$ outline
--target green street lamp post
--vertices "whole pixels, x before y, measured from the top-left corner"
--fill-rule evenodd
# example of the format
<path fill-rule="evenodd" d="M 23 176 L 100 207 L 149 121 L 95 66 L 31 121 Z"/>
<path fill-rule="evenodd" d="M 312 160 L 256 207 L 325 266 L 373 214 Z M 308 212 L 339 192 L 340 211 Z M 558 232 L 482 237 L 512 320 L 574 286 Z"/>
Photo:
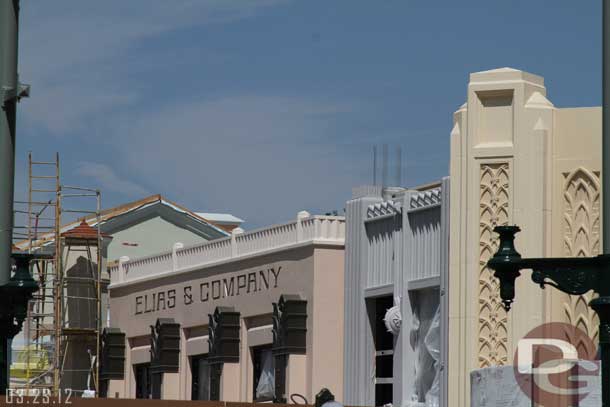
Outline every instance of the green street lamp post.
<path fill-rule="evenodd" d="M 521 230 L 518 226 L 499 226 L 494 229 L 500 236 L 500 242 L 498 252 L 488 261 L 488 266 L 495 271 L 494 276 L 500 280 L 500 294 L 504 307 L 508 312 L 515 297 L 515 279 L 520 276 L 520 270 L 527 269 L 532 269 L 531 280 L 543 288 L 547 285 L 554 287 L 565 293 L 572 295 L 581 295 L 591 290 L 600 295 L 588 304 L 595 310 L 599 317 L 599 342 L 601 358 L 602 380 L 602 407 L 610 407 L 610 255 L 606 254 L 587 258 L 522 258 L 515 248 L 514 243 L 515 234 Z"/>
<path fill-rule="evenodd" d="M 581 295 L 591 290 L 599 295 L 588 304 L 599 316 L 599 346 L 601 362 L 602 400 L 602 407 L 610 407 L 610 105 L 610 0 L 602 0 L 603 4 L 602 20 L 603 78 L 603 108 L 602 112 L 603 128 L 602 155 L 603 217 L 603 254 L 596 257 L 582 258 L 521 258 L 514 245 L 514 237 L 521 229 L 517 226 L 499 226 L 494 229 L 500 236 L 499 250 L 488 262 L 488 266 L 495 271 L 494 276 L 500 280 L 500 294 L 504 307 L 508 312 L 515 297 L 515 279 L 520 276 L 520 270 L 532 269 L 531 279 L 543 288 L 547 285 L 554 287 L 565 293 L 572 295 Z"/>
<path fill-rule="evenodd" d="M 9 356 L 11 350 L 10 347 L 11 342 L 15 335 L 21 331 L 22 325 L 27 315 L 28 302 L 32 298 L 32 294 L 38 289 L 36 282 L 32 279 L 29 270 L 31 255 L 26 253 L 16 253 L 12 255 L 15 262 L 15 272 L 7 284 L 0 287 L 0 346 L 3 346 L 0 350 L 0 394 L 5 394 L 9 386 L 10 375 Z"/>
<path fill-rule="evenodd" d="M 17 73 L 19 0 L 0 0 L 0 169 L 0 394 L 5 394 L 9 385 L 9 376 L 10 344 L 15 335 L 19 332 L 27 313 L 28 302 L 37 287 L 29 272 L 30 254 L 12 254 L 13 201 L 14 191 L 14 161 L 15 151 L 16 105 L 20 98 L 28 95 L 30 88 L 19 83 Z M 15 263 L 15 272 L 11 278 L 12 259 Z"/>

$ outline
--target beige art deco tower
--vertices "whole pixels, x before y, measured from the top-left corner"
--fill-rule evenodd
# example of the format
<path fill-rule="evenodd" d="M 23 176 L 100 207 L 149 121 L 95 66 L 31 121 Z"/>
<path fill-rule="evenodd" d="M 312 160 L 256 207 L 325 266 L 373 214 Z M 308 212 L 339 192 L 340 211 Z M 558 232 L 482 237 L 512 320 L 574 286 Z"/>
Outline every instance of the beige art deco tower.
<path fill-rule="evenodd" d="M 577 325 L 596 340 L 597 321 L 587 306 L 589 295 L 571 298 L 551 288 L 543 290 L 531 282 L 528 271 L 517 281 L 515 302 L 509 315 L 503 310 L 498 294 L 498 285 L 486 263 L 496 250 L 497 240 L 493 230 L 496 225 L 517 224 L 523 229 L 517 236 L 516 246 L 524 257 L 570 256 L 589 256 L 597 254 L 600 248 L 601 107 L 557 109 L 547 98 L 543 77 L 509 68 L 471 73 L 466 102 L 454 115 L 454 124 L 451 134 L 451 151 L 450 174 L 451 178 L 449 330 L 449 400 L 454 400 L 452 406 L 469 407 L 470 371 L 482 367 L 511 364 L 517 341 L 535 326 L 548 321 L 566 321 Z"/>

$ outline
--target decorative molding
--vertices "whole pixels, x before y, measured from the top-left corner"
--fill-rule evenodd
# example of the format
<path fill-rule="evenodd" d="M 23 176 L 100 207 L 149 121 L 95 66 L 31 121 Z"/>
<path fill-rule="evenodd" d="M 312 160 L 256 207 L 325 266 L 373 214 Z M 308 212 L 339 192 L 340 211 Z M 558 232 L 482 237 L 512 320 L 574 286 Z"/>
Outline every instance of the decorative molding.
<path fill-rule="evenodd" d="M 400 203 L 389 200 L 382 202 L 367 206 L 367 219 L 371 220 L 373 219 L 384 218 L 397 215 L 401 213 Z"/>
<path fill-rule="evenodd" d="M 495 226 L 508 224 L 509 218 L 509 165 L 506 161 L 501 163 L 485 163 L 480 166 L 480 188 L 479 247 L 479 290 L 478 335 L 479 339 L 478 348 L 478 365 L 482 368 L 492 366 L 505 365 L 508 361 L 508 338 L 507 315 L 503 308 L 499 295 L 499 283 L 493 276 L 493 271 L 487 267 L 487 262 L 497 249 L 498 240 L 493 231 Z"/>
<path fill-rule="evenodd" d="M 110 289 L 127 286 L 133 284 L 148 284 L 152 281 L 168 278 L 175 279 L 177 275 L 220 265 L 252 257 L 266 255 L 276 251 L 284 251 L 309 244 L 342 247 L 345 243 L 345 218 L 341 216 L 322 216 L 318 215 L 307 217 L 302 216 L 290 222 L 253 230 L 242 233 L 235 229 L 233 234 L 229 237 L 204 242 L 170 251 L 133 259 L 126 258 L 120 263 L 108 268 L 111 279 Z"/>
<path fill-rule="evenodd" d="M 564 179 L 563 197 L 564 204 L 563 221 L 564 235 L 563 239 L 564 253 L 567 257 L 590 257 L 600 254 L 600 173 L 590 171 L 581 167 L 571 172 L 563 173 Z M 599 321 L 595 312 L 589 308 L 588 304 L 594 297 L 593 291 L 583 295 L 577 296 L 563 295 L 563 309 L 566 321 L 580 329 L 595 342 L 599 340 Z"/>
<path fill-rule="evenodd" d="M 555 109 L 554 105 L 541 93 L 537 91 L 534 91 L 526 103 L 525 108 L 548 109 Z"/>
<path fill-rule="evenodd" d="M 410 200 L 410 209 L 419 209 L 440 204 L 442 199 L 441 196 L 441 187 L 429 190 L 420 192 L 413 195 Z"/>
<path fill-rule="evenodd" d="M 394 336 L 398 336 L 400 332 L 401 328 L 402 321 L 402 317 L 400 309 L 400 303 L 388 309 L 385 315 L 383 320 L 387 330 L 393 334 Z"/>

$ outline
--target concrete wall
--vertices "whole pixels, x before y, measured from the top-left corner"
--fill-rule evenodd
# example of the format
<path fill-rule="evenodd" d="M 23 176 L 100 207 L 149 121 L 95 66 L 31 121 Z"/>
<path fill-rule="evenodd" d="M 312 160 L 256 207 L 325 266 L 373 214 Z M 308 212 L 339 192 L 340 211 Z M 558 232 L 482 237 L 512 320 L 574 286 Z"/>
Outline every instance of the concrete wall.
<path fill-rule="evenodd" d="M 601 170 L 602 164 L 601 153 L 602 131 L 601 108 L 594 108 L 555 109 L 551 165 L 553 169 L 549 177 L 551 201 L 551 224 L 549 234 L 552 255 L 557 257 L 592 256 L 599 254 L 602 242 L 601 223 Z M 571 297 L 550 289 L 551 293 L 546 308 L 551 310 L 553 320 L 569 322 L 579 327 L 596 342 L 598 341 L 598 318 L 587 305 L 592 298 L 590 293 L 583 296 Z"/>
<path fill-rule="evenodd" d="M 344 384 L 344 403 L 354 405 L 373 405 L 374 397 L 374 387 L 373 383 L 374 371 L 373 363 L 374 349 L 373 339 L 370 330 L 364 292 L 367 285 L 366 277 L 368 261 L 367 251 L 368 243 L 365 222 L 368 205 L 373 205 L 382 201 L 381 193 L 373 193 L 348 201 L 346 205 L 346 235 L 345 258 L 345 311 Z M 390 293 L 394 288 L 390 287 Z"/>
<path fill-rule="evenodd" d="M 449 181 L 444 179 L 442 185 L 427 191 L 404 190 L 399 188 L 358 190 L 354 199 L 347 203 L 346 216 L 347 220 L 346 245 L 345 300 L 346 313 L 344 361 L 345 383 L 345 403 L 356 405 L 375 405 L 375 350 L 371 316 L 367 309 L 367 302 L 381 296 L 393 296 L 395 305 L 399 305 L 402 317 L 402 326 L 394 341 L 393 404 L 398 405 L 407 405 L 414 391 L 414 381 L 417 355 L 412 343 L 412 331 L 417 324 L 414 320 L 412 304 L 416 305 L 423 300 L 419 295 L 421 289 L 434 288 L 439 289 L 447 270 L 447 257 L 448 225 Z"/>
<path fill-rule="evenodd" d="M 599 172 L 601 168 L 601 117 L 599 108 L 573 109 L 558 109 L 547 99 L 543 77 L 508 68 L 471 74 L 468 87 L 467 101 L 454 115 L 454 126 L 451 132 L 451 160 L 450 165 L 451 187 L 450 291 L 449 396 L 455 406 L 469 407 L 470 372 L 477 368 L 511 364 L 517 341 L 536 325 L 553 320 L 577 322 L 595 336 L 594 316 L 586 309 L 587 298 L 569 298 L 552 289 L 543 290 L 531 283 L 528 272 L 516 282 L 516 300 L 509 315 L 504 311 L 499 300 L 497 281 L 485 264 L 497 249 L 497 238 L 492 230 L 496 225 L 517 224 L 523 231 L 517 235 L 516 246 L 524 257 L 595 255 L 599 249 L 600 240 L 599 219 Z"/>
<path fill-rule="evenodd" d="M 131 258 L 144 257 L 152 254 L 171 250 L 174 243 L 181 242 L 186 246 L 207 241 L 205 239 L 189 230 L 180 227 L 164 219 L 160 215 L 140 222 L 129 227 L 112 233 L 113 239 L 109 246 L 108 253 L 108 259 L 112 261 L 117 260 L 123 256 L 127 256 Z M 124 245 L 126 244 L 137 244 L 137 246 Z"/>
<path fill-rule="evenodd" d="M 176 397 L 182 399 L 191 398 L 191 377 L 189 356 L 207 353 L 207 336 L 208 316 L 218 306 L 231 306 L 241 313 L 242 320 L 240 362 L 236 364 L 225 364 L 221 384 L 221 398 L 230 401 L 252 401 L 252 372 L 251 347 L 272 344 L 271 324 L 272 302 L 277 302 L 281 294 L 300 294 L 308 301 L 307 338 L 307 352 L 304 358 L 296 357 L 293 365 L 289 367 L 290 378 L 289 389 L 301 393 L 311 401 L 321 387 L 330 387 L 338 398 L 342 399 L 343 325 L 343 246 L 310 243 L 265 255 L 256 256 L 151 280 L 111 287 L 111 324 L 127 333 L 126 379 L 120 391 L 121 397 L 135 397 L 134 364 L 149 361 L 149 326 L 155 323 L 157 318 L 170 317 L 180 324 L 181 334 L 180 372 L 178 376 Z M 157 302 L 162 292 L 164 304 L 152 310 L 152 295 Z M 248 285 L 237 287 L 244 281 L 241 276 L 248 276 Z M 232 277 L 235 285 L 230 289 L 225 285 Z M 256 277 L 257 283 L 250 282 L 249 276 Z M 262 275 L 266 276 L 267 282 L 262 281 Z M 113 383 L 114 390 L 121 386 Z M 167 300 L 171 297 L 171 308 Z"/>
<path fill-rule="evenodd" d="M 307 387 L 308 392 L 307 399 L 314 400 L 317 392 L 325 387 L 332 391 L 337 400 L 343 400 L 343 378 L 342 369 L 344 358 L 343 352 L 344 344 L 344 252 L 330 249 L 316 248 L 314 256 L 312 311 L 309 318 L 312 324 L 312 329 L 308 336 L 308 343 L 311 343 L 311 354 L 308 348 L 308 376 L 311 380 Z M 293 374 L 294 382 L 298 382 Z"/>

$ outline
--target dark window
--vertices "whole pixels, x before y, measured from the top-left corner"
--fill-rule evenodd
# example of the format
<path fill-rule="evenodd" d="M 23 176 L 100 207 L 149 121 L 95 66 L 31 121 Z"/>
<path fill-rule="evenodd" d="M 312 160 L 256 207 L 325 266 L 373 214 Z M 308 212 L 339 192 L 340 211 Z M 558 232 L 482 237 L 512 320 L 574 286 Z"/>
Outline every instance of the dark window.
<path fill-rule="evenodd" d="M 150 363 L 144 364 L 138 364 L 134 366 L 135 371 L 136 391 L 136 398 L 141 399 L 147 399 L 151 398 L 152 394 L 151 390 L 150 373 Z"/>
<path fill-rule="evenodd" d="M 210 400 L 210 366 L 207 361 L 207 355 L 198 355 L 191 358 L 192 388 L 192 400 Z"/>
<path fill-rule="evenodd" d="M 377 350 L 392 350 L 394 347 L 394 335 L 386 328 L 384 320 L 387 310 L 394 306 L 393 297 L 391 296 L 377 298 L 375 300 L 375 332 L 374 336 L 375 340 L 375 346 Z"/>
<path fill-rule="evenodd" d="M 387 310 L 394 306 L 393 296 L 386 296 L 377 298 L 371 300 L 371 316 L 374 318 L 371 324 L 375 346 L 375 376 L 376 380 L 375 391 L 375 405 L 380 406 L 393 402 L 393 368 L 394 346 L 394 335 L 386 329 L 384 318 Z"/>
<path fill-rule="evenodd" d="M 389 383 L 377 383 L 375 386 L 375 406 L 381 406 L 392 403 L 393 391 L 393 384 Z"/>
<path fill-rule="evenodd" d="M 223 365 L 222 363 L 210 364 L 210 400 L 219 401 L 220 399 L 220 382 L 222 374 Z"/>
<path fill-rule="evenodd" d="M 270 346 L 252 348 L 253 378 L 253 400 L 258 401 L 272 401 L 274 397 L 275 378 L 274 359 L 271 348 Z"/>

